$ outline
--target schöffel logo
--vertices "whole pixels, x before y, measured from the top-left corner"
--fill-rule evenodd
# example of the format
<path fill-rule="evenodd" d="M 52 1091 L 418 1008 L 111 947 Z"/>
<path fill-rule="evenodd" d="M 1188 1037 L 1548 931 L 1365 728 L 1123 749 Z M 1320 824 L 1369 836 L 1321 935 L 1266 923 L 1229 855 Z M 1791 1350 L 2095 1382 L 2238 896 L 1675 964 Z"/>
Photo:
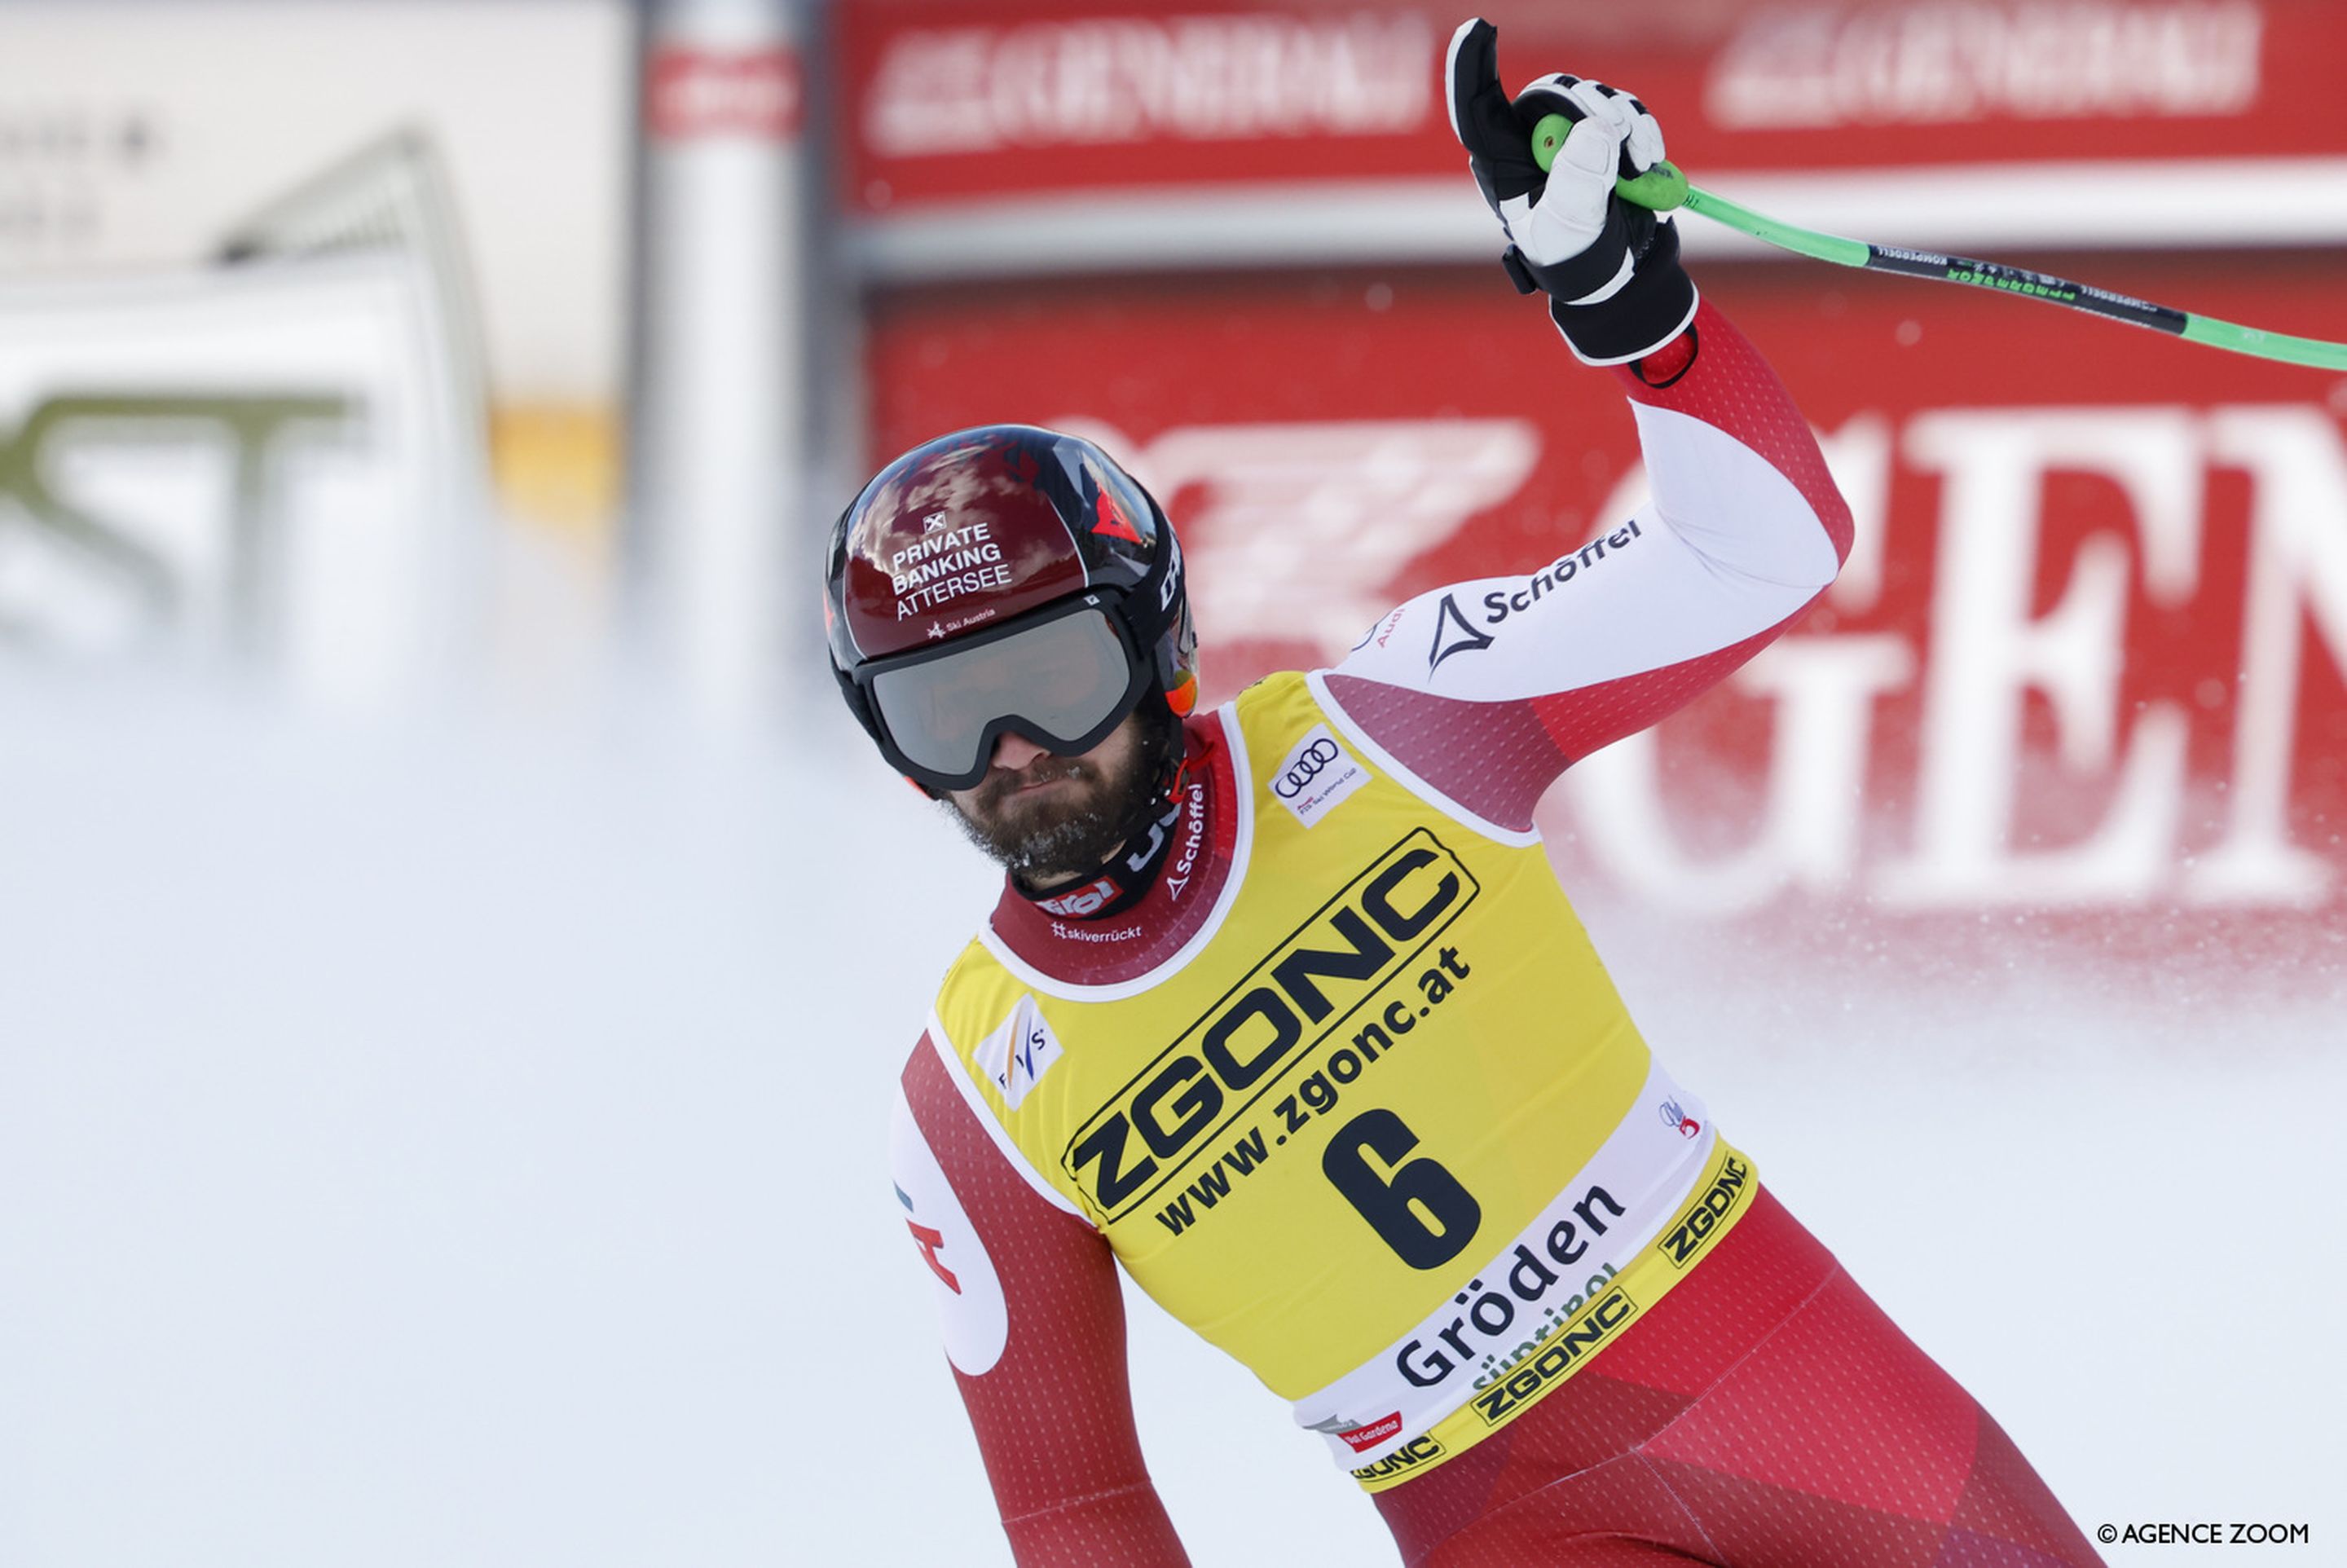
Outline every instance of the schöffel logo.
<path fill-rule="evenodd" d="M 1358 1481 L 1365 1482 L 1376 1481 L 1404 1473 L 1441 1457 L 1445 1451 L 1443 1445 L 1430 1434 L 1413 1440 L 1382 1460 L 1368 1466 L 1353 1470 L 1350 1473 Z"/>
<path fill-rule="evenodd" d="M 1316 726 L 1284 757 L 1270 779 L 1271 793 L 1307 828 L 1369 780 L 1368 773 L 1336 740 L 1326 723 Z"/>
<path fill-rule="evenodd" d="M 1428 671 L 1430 676 L 1441 663 L 1453 654 L 1489 648 L 1494 641 L 1493 637 L 1468 621 L 1452 594 L 1446 592 L 1439 606 L 1434 638 L 1430 651 Z"/>
<path fill-rule="evenodd" d="M 1418 828 L 1393 845 L 1248 970 L 1245 977 L 1081 1127 L 1061 1156 L 1062 1169 L 1106 1221 L 1118 1219 L 1170 1181 L 1248 1109 L 1304 1062 L 1389 980 L 1405 971 L 1477 896 L 1481 888 L 1463 865 L 1428 830 Z"/>
<path fill-rule="evenodd" d="M 1713 1183 L 1676 1225 L 1663 1238 L 1660 1246 L 1675 1267 L 1684 1268 L 1716 1228 L 1732 1212 L 1747 1188 L 1749 1166 L 1729 1154 Z"/>

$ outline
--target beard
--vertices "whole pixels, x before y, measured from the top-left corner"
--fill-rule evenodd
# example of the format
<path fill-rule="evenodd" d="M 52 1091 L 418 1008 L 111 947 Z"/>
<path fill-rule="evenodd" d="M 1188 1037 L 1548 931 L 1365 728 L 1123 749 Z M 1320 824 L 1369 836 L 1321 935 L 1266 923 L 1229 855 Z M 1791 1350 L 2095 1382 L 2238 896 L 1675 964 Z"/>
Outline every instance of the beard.
<path fill-rule="evenodd" d="M 1096 762 L 1105 745 L 1082 757 L 1040 756 L 1019 772 L 995 770 L 970 793 L 966 804 L 948 802 L 948 808 L 971 842 L 1006 868 L 1015 881 L 1030 889 L 1092 872 L 1108 863 L 1125 843 L 1143 832 L 1160 812 L 1163 775 L 1181 736 L 1178 719 L 1143 714 L 1136 717 L 1140 733 L 1120 766 Z M 1019 793 L 1026 787 L 1061 780 L 1069 781 L 1032 796 Z"/>

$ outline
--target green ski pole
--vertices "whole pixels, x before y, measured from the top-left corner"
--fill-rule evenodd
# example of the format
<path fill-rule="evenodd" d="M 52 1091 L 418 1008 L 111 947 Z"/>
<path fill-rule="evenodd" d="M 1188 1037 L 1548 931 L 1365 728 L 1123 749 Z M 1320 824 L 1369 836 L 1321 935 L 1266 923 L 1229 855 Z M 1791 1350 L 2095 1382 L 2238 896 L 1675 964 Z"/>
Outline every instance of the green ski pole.
<path fill-rule="evenodd" d="M 1775 246 L 1833 264 L 1969 285 L 2031 298 L 2128 323 L 2227 351 L 2279 362 L 2347 372 L 2347 344 L 2272 333 L 2189 313 L 2041 272 L 1975 259 L 1872 244 L 1812 231 L 1774 219 L 1690 184 L 1676 165 L 1664 161 L 1634 179 L 1616 179 L 1615 190 L 1623 199 L 1658 212 L 1683 208 Z M 1536 124 L 1532 137 L 1533 157 L 1542 169 L 1550 169 L 1573 124 L 1563 115 L 1549 115 Z"/>

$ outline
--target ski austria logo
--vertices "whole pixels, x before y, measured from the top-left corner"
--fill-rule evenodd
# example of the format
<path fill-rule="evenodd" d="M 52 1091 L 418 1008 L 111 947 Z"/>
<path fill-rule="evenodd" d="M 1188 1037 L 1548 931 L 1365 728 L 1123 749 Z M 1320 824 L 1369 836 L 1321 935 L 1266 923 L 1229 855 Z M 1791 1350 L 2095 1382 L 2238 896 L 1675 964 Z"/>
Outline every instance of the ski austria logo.
<path fill-rule="evenodd" d="M 1307 828 L 1369 780 L 1368 771 L 1344 750 L 1325 723 L 1313 727 L 1282 760 L 1269 778 L 1270 792 Z"/>
<path fill-rule="evenodd" d="M 910 1216 L 907 1224 L 926 1265 L 946 1289 L 958 1296 L 964 1292 L 959 1278 L 942 1261 L 940 1255 L 947 1245 L 947 1239 L 940 1230 L 922 1225 L 918 1217 L 917 1204 L 901 1185 L 895 1185 L 893 1189 L 897 1199 Z"/>
<path fill-rule="evenodd" d="M 934 1280 L 947 1353 L 953 1366 L 967 1376 L 982 1376 L 999 1362 L 1008 1340 L 1008 1304 L 998 1272 L 921 1130 L 900 1085 L 892 1117 L 890 1160 L 895 1192 L 918 1256 Z"/>
<path fill-rule="evenodd" d="M 1063 1051 L 1030 995 L 1022 996 L 1005 1022 L 976 1046 L 972 1059 L 1003 1096 L 1007 1108 L 1014 1112 L 1051 1065 L 1059 1060 Z"/>
<path fill-rule="evenodd" d="M 1666 1099 L 1658 1103 L 1658 1113 L 1662 1122 L 1685 1138 L 1693 1138 L 1699 1135 L 1702 1126 L 1697 1120 L 1687 1115 L 1679 1102 L 1674 1099 Z"/>

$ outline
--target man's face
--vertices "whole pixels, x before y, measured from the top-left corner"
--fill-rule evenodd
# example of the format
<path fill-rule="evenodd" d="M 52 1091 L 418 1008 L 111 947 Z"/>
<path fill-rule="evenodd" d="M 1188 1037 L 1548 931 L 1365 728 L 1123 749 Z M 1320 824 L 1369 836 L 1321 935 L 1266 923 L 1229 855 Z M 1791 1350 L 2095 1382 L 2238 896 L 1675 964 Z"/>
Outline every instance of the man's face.
<path fill-rule="evenodd" d="M 1058 756 L 1021 736 L 1007 733 L 997 740 L 989 774 L 971 789 L 948 792 L 947 797 L 969 838 L 1036 892 L 1074 880 L 1102 866 L 1145 819 L 1162 758 L 1147 740 L 1144 725 L 1137 711 L 1092 750 L 1077 756 Z"/>

